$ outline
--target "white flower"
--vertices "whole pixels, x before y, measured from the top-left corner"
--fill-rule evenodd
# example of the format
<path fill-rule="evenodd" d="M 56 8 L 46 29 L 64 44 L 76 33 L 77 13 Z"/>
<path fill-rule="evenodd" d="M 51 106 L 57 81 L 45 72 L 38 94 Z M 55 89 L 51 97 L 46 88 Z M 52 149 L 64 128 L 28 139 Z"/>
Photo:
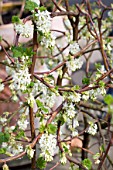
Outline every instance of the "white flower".
<path fill-rule="evenodd" d="M 3 170 L 9 170 L 9 168 L 7 164 L 6 163 L 2 166 Z"/>
<path fill-rule="evenodd" d="M 65 153 L 63 152 L 60 158 L 60 161 L 63 165 L 66 164 L 67 160 Z"/>
<path fill-rule="evenodd" d="M 73 105 L 72 101 L 71 103 L 67 103 L 65 102 L 63 106 L 63 110 L 65 110 L 65 112 L 64 112 L 68 117 L 69 118 L 71 119 L 74 118 L 75 114 L 77 114 L 77 111 L 75 109 L 75 105 Z"/>
<path fill-rule="evenodd" d="M 51 134 L 48 135 L 46 132 L 44 135 L 43 133 L 39 141 L 41 152 L 41 156 L 43 156 L 47 162 L 51 161 L 53 158 L 55 152 L 57 141 L 56 140 L 56 136 Z"/>
<path fill-rule="evenodd" d="M 1 81 L 0 81 L 0 92 L 4 90 L 4 84 L 3 83 L 1 83 Z M 0 79 L 1 80 L 1 79 Z"/>
<path fill-rule="evenodd" d="M 1 52 L 2 48 L 0 45 L 0 50 Z"/>
<path fill-rule="evenodd" d="M 99 164 L 100 162 L 100 160 L 98 158 L 95 162 L 95 164 Z"/>
<path fill-rule="evenodd" d="M 83 61 L 80 60 L 80 58 L 75 58 L 75 60 L 73 56 L 71 59 L 72 60 L 67 61 L 66 64 L 67 68 L 71 71 L 75 71 L 81 68 L 83 64 Z"/>
<path fill-rule="evenodd" d="M 28 121 L 23 119 L 22 120 L 18 120 L 17 125 L 18 123 L 19 129 L 25 130 L 26 128 L 27 130 Z"/>
<path fill-rule="evenodd" d="M 90 126 L 91 127 L 89 127 L 87 132 L 92 135 L 95 135 L 97 132 L 97 127 L 98 129 L 97 124 L 92 123 L 94 122 L 89 122 Z"/>
<path fill-rule="evenodd" d="M 40 3 L 40 0 L 29 0 L 33 2 L 35 2 L 39 7 Z"/>
<path fill-rule="evenodd" d="M 17 71 L 19 72 L 15 72 L 12 76 L 13 80 L 12 78 L 12 82 L 10 86 L 10 87 L 13 91 L 14 89 L 17 90 L 25 91 L 26 90 L 28 85 L 30 84 L 31 80 L 30 75 L 28 71 L 28 68 L 23 69 L 21 71 L 21 69 Z"/>
<path fill-rule="evenodd" d="M 45 47 L 45 48 L 49 48 L 52 49 L 55 45 L 55 37 L 53 35 L 49 34 L 47 35 L 42 36 L 41 43 L 41 45 Z"/>
<path fill-rule="evenodd" d="M 2 123 L 4 123 L 8 120 L 4 117 L 0 117 L 0 122 Z"/>
<path fill-rule="evenodd" d="M 21 34 L 23 36 L 27 38 L 30 37 L 30 36 L 32 32 L 32 27 L 28 24 L 27 23 L 25 24 L 21 23 L 23 24 L 19 23 L 21 24 L 14 24 L 14 28 L 17 34 Z"/>
<path fill-rule="evenodd" d="M 2 148 L 6 148 L 8 145 L 8 143 L 6 142 L 2 142 Z"/>
<path fill-rule="evenodd" d="M 13 155 L 17 155 L 19 153 L 23 152 L 23 146 L 20 144 L 16 144 L 14 145 L 13 145 L 11 149 L 13 151 L 11 151 Z"/>
<path fill-rule="evenodd" d="M 77 119 L 73 119 L 73 128 L 75 128 L 79 126 L 79 123 Z"/>
<path fill-rule="evenodd" d="M 80 51 L 79 44 L 77 42 L 73 41 L 74 42 L 70 43 L 69 48 L 69 50 L 72 54 L 73 55 Z"/>
<path fill-rule="evenodd" d="M 29 158 L 32 159 L 34 155 L 34 151 L 36 150 L 32 149 L 30 145 L 29 145 L 27 146 L 26 147 L 26 152 Z"/>
<path fill-rule="evenodd" d="M 78 136 L 78 132 L 79 131 L 76 130 L 72 131 L 72 137 Z"/>
<path fill-rule="evenodd" d="M 39 11 L 35 14 L 34 18 L 34 22 L 36 23 L 37 30 L 38 32 L 47 33 L 50 31 L 51 25 L 51 21 L 50 12 L 46 11 L 48 10 L 43 11 L 37 10 Z"/>
<path fill-rule="evenodd" d="M 87 101 L 89 98 L 89 91 L 85 91 L 87 92 L 83 92 L 82 97 L 83 100 Z"/>
<path fill-rule="evenodd" d="M 54 106 L 56 97 L 55 93 L 51 93 L 49 92 L 47 96 L 44 97 L 44 99 L 46 106 L 50 107 L 51 108 Z"/>
<path fill-rule="evenodd" d="M 33 108 L 35 101 L 34 97 L 32 93 L 30 93 L 27 99 L 27 103 Z"/>
<path fill-rule="evenodd" d="M 79 93 L 74 92 L 74 93 L 67 94 L 69 95 L 68 98 L 71 102 L 79 102 L 81 99 L 81 94 Z"/>

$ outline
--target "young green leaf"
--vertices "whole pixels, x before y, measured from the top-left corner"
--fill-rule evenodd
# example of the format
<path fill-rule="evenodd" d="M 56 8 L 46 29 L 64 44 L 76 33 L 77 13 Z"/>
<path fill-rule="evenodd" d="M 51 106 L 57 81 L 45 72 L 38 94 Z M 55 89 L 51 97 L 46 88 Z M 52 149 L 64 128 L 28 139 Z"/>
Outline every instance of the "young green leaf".
<path fill-rule="evenodd" d="M 36 162 L 36 164 L 37 168 L 42 169 L 44 169 L 46 166 L 46 162 L 43 157 L 39 157 Z"/>
<path fill-rule="evenodd" d="M 108 105 L 109 105 L 113 104 L 113 97 L 109 94 L 104 97 L 104 102 Z"/>
<path fill-rule="evenodd" d="M 49 133 L 51 134 L 55 134 L 57 129 L 57 127 L 55 125 L 51 124 L 49 124 L 47 128 Z"/>
<path fill-rule="evenodd" d="M 8 133 L 6 133 L 0 132 L 0 144 L 3 142 L 8 142 L 9 138 L 10 138 L 10 134 Z"/>
<path fill-rule="evenodd" d="M 92 164 L 91 160 L 87 158 L 88 159 L 84 159 L 82 162 L 82 165 L 89 170 L 91 170 L 92 166 Z"/>

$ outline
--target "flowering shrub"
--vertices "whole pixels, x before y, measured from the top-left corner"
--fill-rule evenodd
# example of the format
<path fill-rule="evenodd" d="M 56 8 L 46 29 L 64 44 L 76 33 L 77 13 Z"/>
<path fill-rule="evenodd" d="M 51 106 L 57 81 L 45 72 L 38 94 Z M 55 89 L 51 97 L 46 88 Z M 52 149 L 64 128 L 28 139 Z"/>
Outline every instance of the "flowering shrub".
<path fill-rule="evenodd" d="M 113 143 L 113 133 L 110 129 L 112 126 L 112 114 L 113 110 L 112 106 L 113 102 L 113 96 L 107 93 L 108 88 L 112 89 L 113 78 L 112 74 L 113 70 L 113 54 L 111 37 L 109 37 L 110 30 L 112 32 L 113 14 L 113 4 L 108 7 L 99 0 L 93 5 L 87 0 L 83 1 L 83 3 L 70 6 L 68 0 L 51 1 L 52 7 L 51 11 L 48 11 L 43 0 L 27 0 L 24 8 L 32 14 L 22 20 L 17 17 L 19 16 L 13 16 L 12 19 L 16 35 L 14 44 L 6 51 L 2 42 L 7 40 L 5 40 L 0 37 L 0 45 L 6 55 L 6 59 L 0 63 L 5 65 L 8 76 L 4 79 L 0 79 L 0 94 L 4 93 L 6 84 L 10 87 L 11 95 L 10 100 L 20 104 L 15 112 L 4 112 L 0 117 L 1 132 L 0 133 L 0 155 L 6 155 L 5 159 L 0 159 L 0 163 L 4 163 L 3 170 L 9 170 L 7 162 L 23 157 L 26 153 L 31 160 L 32 168 L 34 170 L 36 165 L 39 169 L 43 169 L 48 165 L 46 164 L 54 159 L 55 154 L 59 154 L 59 163 L 64 165 L 68 162 L 71 170 L 76 169 L 90 170 L 94 166 L 97 170 L 101 170 L 104 163 L 106 157 L 111 166 L 113 166 L 112 159 L 108 154 L 109 149 Z M 66 31 L 56 30 L 52 30 L 51 23 L 55 16 L 61 16 Z M 73 84 L 71 76 L 72 72 L 76 74 L 78 70 L 82 70 L 85 64 L 85 74 L 82 78 L 82 84 Z M 82 146 L 79 147 L 80 151 L 81 159 L 73 157 L 73 152 L 72 141 L 77 139 L 82 142 Z M 101 62 L 94 63 L 95 71 L 90 71 L 90 61 L 93 52 L 98 51 L 100 51 L 101 57 Z M 33 38 L 30 43 L 24 44 L 25 45 L 19 43 L 20 35 L 29 38 L 32 34 L 32 28 L 33 30 Z M 38 71 L 37 62 L 43 65 L 45 64 L 47 71 Z M 98 152 L 92 151 L 92 146 L 98 144 Z M 37 158 L 35 153 L 37 152 L 36 145 L 37 144 L 41 150 Z M 16 115 L 16 122 L 14 126 L 10 124 L 12 120 Z M 29 139 L 27 131 L 30 126 L 31 136 Z M 67 45 L 63 47 L 60 43 L 63 39 Z M 69 81 L 66 85 L 62 84 L 65 78 Z M 29 19 L 33 24 L 30 28 L 28 23 Z M 92 138 L 96 140 L 96 144 L 90 142 Z M 109 17 L 103 17 L 106 10 Z M 34 126 L 35 119 L 39 120 Z M 75 143 L 74 148 L 80 146 Z M 66 128 L 66 133 L 63 129 L 64 125 Z M 82 40 L 84 43 L 80 44 Z M 25 141 L 27 144 L 23 144 Z M 75 151 L 77 154 L 78 150 Z"/>

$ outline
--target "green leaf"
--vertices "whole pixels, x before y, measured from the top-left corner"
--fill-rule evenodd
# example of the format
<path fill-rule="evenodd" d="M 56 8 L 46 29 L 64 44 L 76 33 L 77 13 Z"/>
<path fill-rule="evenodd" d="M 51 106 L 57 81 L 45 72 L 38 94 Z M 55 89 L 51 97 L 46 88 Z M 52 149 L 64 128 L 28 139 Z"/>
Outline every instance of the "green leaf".
<path fill-rule="evenodd" d="M 37 106 L 43 111 L 46 113 L 48 113 L 48 109 L 44 107 L 43 103 L 39 100 L 37 98 L 36 102 Z"/>
<path fill-rule="evenodd" d="M 20 18 L 19 17 L 14 15 L 13 17 L 12 15 L 12 23 L 20 23 Z"/>
<path fill-rule="evenodd" d="M 30 84 L 26 87 L 31 88 L 34 86 L 34 82 L 30 82 Z"/>
<path fill-rule="evenodd" d="M 82 80 L 82 83 L 86 85 L 89 85 L 90 83 L 90 79 L 86 77 L 85 76 Z"/>
<path fill-rule="evenodd" d="M 3 142 L 8 142 L 10 137 L 10 135 L 11 134 L 7 133 L 0 132 L 0 144 Z"/>
<path fill-rule="evenodd" d="M 11 50 L 13 53 L 13 57 L 16 58 L 20 57 L 21 58 L 23 56 L 29 56 L 30 57 L 34 54 L 32 48 L 30 47 L 31 48 L 26 48 L 21 46 L 15 47 L 14 45 L 11 49 Z"/>
<path fill-rule="evenodd" d="M 87 158 L 88 159 L 84 159 L 82 162 L 82 165 L 89 170 L 91 170 L 92 166 L 92 164 L 91 160 Z"/>
<path fill-rule="evenodd" d="M 39 130 L 41 134 L 42 133 L 45 131 L 45 125 L 42 124 L 42 126 L 41 124 Z"/>
<path fill-rule="evenodd" d="M 34 2 L 30 1 L 26 1 L 25 8 L 25 10 L 27 10 L 31 11 L 38 7 L 38 4 Z"/>
<path fill-rule="evenodd" d="M 0 148 L 0 154 L 5 154 L 6 152 L 6 148 Z"/>
<path fill-rule="evenodd" d="M 37 168 L 42 169 L 44 169 L 46 166 L 46 162 L 43 157 L 39 157 L 36 162 L 36 164 Z"/>
<path fill-rule="evenodd" d="M 51 124 L 49 124 L 47 128 L 48 132 L 51 134 L 55 134 L 57 129 L 57 127 L 55 125 Z"/>
<path fill-rule="evenodd" d="M 80 86 L 79 85 L 75 85 L 71 88 L 73 91 L 81 89 L 80 88 Z"/>
<path fill-rule="evenodd" d="M 113 99 L 112 95 L 109 94 L 104 97 L 104 102 L 108 105 L 109 105 L 113 104 Z"/>
<path fill-rule="evenodd" d="M 16 139 L 21 139 L 19 138 L 25 137 L 25 132 L 23 130 L 19 130 L 19 131 L 16 136 Z"/>
<path fill-rule="evenodd" d="M 40 9 L 39 10 L 42 12 L 46 10 L 47 9 L 43 6 L 42 6 L 38 8 Z"/>
<path fill-rule="evenodd" d="M 21 51 L 19 51 L 16 49 L 14 49 L 13 52 L 13 57 L 17 58 L 22 56 L 22 55 Z"/>

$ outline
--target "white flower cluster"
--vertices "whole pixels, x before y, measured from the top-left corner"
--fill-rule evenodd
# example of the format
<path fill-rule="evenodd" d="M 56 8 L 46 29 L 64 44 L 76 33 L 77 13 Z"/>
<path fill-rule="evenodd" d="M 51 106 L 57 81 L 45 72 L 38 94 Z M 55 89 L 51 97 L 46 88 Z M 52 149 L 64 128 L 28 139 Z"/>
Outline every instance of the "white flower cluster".
<path fill-rule="evenodd" d="M 78 136 L 78 130 L 76 129 L 79 125 L 79 123 L 77 119 L 78 118 L 70 119 L 68 117 L 67 124 L 70 131 L 71 129 L 72 133 L 72 137 Z"/>
<path fill-rule="evenodd" d="M 51 21 L 50 12 L 46 11 L 48 10 L 42 11 L 38 10 L 38 11 L 35 15 L 34 21 L 36 24 L 37 30 L 38 32 L 42 32 L 44 34 L 49 32 L 51 27 Z"/>
<path fill-rule="evenodd" d="M 47 133 L 43 134 L 42 135 L 42 136 L 39 141 L 41 152 L 41 156 L 42 156 L 46 159 L 44 160 L 48 162 L 53 160 L 53 158 L 55 151 L 57 143 L 56 136 L 51 134 L 48 135 Z"/>
<path fill-rule="evenodd" d="M 0 92 L 4 90 L 4 84 L 2 82 L 1 84 L 2 80 L 1 78 L 0 80 Z"/>
<path fill-rule="evenodd" d="M 34 14 L 34 21 L 36 24 L 37 30 L 40 35 L 40 41 L 41 45 L 48 49 L 48 48 L 52 49 L 54 47 L 55 43 L 55 36 L 54 36 L 50 33 L 51 25 L 51 21 L 50 12 L 49 12 L 46 10 L 42 11 L 38 10 L 38 12 Z M 44 35 L 41 35 L 42 34 Z"/>
<path fill-rule="evenodd" d="M 53 107 L 55 103 L 56 97 L 55 93 L 48 91 L 48 95 L 44 96 L 46 95 L 43 96 L 45 105 L 49 107 L 50 108 L 52 108 Z"/>
<path fill-rule="evenodd" d="M 65 102 L 63 105 L 64 114 L 66 114 L 68 118 L 72 119 L 73 118 L 74 118 L 77 113 L 76 108 L 75 110 L 75 106 L 72 102 L 70 103 Z"/>
<path fill-rule="evenodd" d="M 82 93 L 82 99 L 86 101 L 88 100 L 90 96 L 89 95 L 89 91 L 86 91 Z"/>
<path fill-rule="evenodd" d="M 31 92 L 27 98 L 27 102 L 31 108 L 33 108 L 35 101 L 35 99 L 32 93 Z"/>
<path fill-rule="evenodd" d="M 32 159 L 34 155 L 34 151 L 36 150 L 32 149 L 30 145 L 27 145 L 26 148 L 26 152 L 29 158 Z"/>
<path fill-rule="evenodd" d="M 23 147 L 21 143 L 18 143 L 16 142 L 14 137 L 12 136 L 11 136 L 10 140 L 7 144 L 7 142 L 3 142 L 2 144 L 2 148 L 6 148 L 6 151 L 13 156 L 18 154 L 22 152 L 23 152 Z"/>
<path fill-rule="evenodd" d="M 46 86 L 38 80 L 36 80 L 33 87 L 32 91 L 33 95 L 35 95 L 39 92 L 43 92 L 43 93 L 46 97 L 47 93 L 47 89 L 48 91 L 47 87 L 48 86 Z"/>
<path fill-rule="evenodd" d="M 66 164 L 67 161 L 66 154 L 63 152 L 60 157 L 60 160 L 61 164 L 64 164 L 62 165 Z"/>
<path fill-rule="evenodd" d="M 100 87 L 100 88 L 90 90 L 89 93 L 90 97 L 92 100 L 96 100 L 99 95 L 105 95 L 106 93 L 106 91 L 104 87 Z"/>
<path fill-rule="evenodd" d="M 96 79 L 97 79 L 102 76 L 102 74 L 106 73 L 105 66 L 103 65 L 101 65 L 100 68 L 97 69 L 96 75 Z"/>
<path fill-rule="evenodd" d="M 53 33 L 49 33 L 49 34 L 42 37 L 41 41 L 41 45 L 45 47 L 46 48 L 50 48 L 50 49 L 54 47 L 55 45 L 55 38 L 57 38 L 53 35 L 51 34 Z"/>
<path fill-rule="evenodd" d="M 56 98 L 56 94 L 48 89 L 46 86 L 39 81 L 37 80 L 34 85 L 32 93 L 34 94 L 32 95 L 36 95 L 37 92 L 37 94 L 41 92 L 42 92 L 42 94 L 39 99 L 40 101 L 41 99 L 41 101 L 44 105 L 44 106 L 48 108 L 48 107 L 51 108 L 54 106 Z"/>
<path fill-rule="evenodd" d="M 72 93 L 69 93 L 67 98 L 71 101 L 74 102 L 78 103 L 79 101 L 80 103 L 81 98 L 81 94 L 79 93 L 73 92 L 75 93 L 70 92 Z"/>
<path fill-rule="evenodd" d="M 26 68 L 18 70 L 18 72 L 15 72 L 12 76 L 12 81 L 10 85 L 11 90 L 18 90 L 25 91 L 26 90 L 28 85 L 30 84 L 31 80 L 29 72 L 27 66 Z"/>
<path fill-rule="evenodd" d="M 19 125 L 19 129 L 24 130 L 28 129 L 27 128 L 28 123 L 27 118 L 27 114 L 26 113 L 22 113 L 20 116 L 19 120 L 17 122 L 18 127 Z"/>
<path fill-rule="evenodd" d="M 60 161 L 62 164 L 66 164 L 67 161 L 66 154 L 69 154 L 69 156 L 73 156 L 72 155 L 70 148 L 70 145 L 67 144 L 63 142 L 61 143 L 63 151 L 60 155 Z"/>
<path fill-rule="evenodd" d="M 74 42 L 70 43 L 69 48 L 69 52 L 73 55 L 74 55 L 78 52 L 80 51 L 79 45 L 76 41 L 72 41 Z"/>
<path fill-rule="evenodd" d="M 21 34 L 23 36 L 27 38 L 29 38 L 32 32 L 32 27 L 30 27 L 30 25 L 26 23 L 27 24 L 20 23 L 18 24 L 14 24 L 14 30 L 15 30 L 17 34 Z"/>
<path fill-rule="evenodd" d="M 93 123 L 94 122 L 89 122 L 90 126 L 91 127 L 89 127 L 87 132 L 92 135 L 95 135 L 97 132 L 97 128 L 98 130 L 97 124 Z"/>
<path fill-rule="evenodd" d="M 75 58 L 75 60 L 73 56 L 69 61 L 66 62 L 66 64 L 67 68 L 71 71 L 75 71 L 81 68 L 83 64 L 83 61 L 79 58 Z"/>

